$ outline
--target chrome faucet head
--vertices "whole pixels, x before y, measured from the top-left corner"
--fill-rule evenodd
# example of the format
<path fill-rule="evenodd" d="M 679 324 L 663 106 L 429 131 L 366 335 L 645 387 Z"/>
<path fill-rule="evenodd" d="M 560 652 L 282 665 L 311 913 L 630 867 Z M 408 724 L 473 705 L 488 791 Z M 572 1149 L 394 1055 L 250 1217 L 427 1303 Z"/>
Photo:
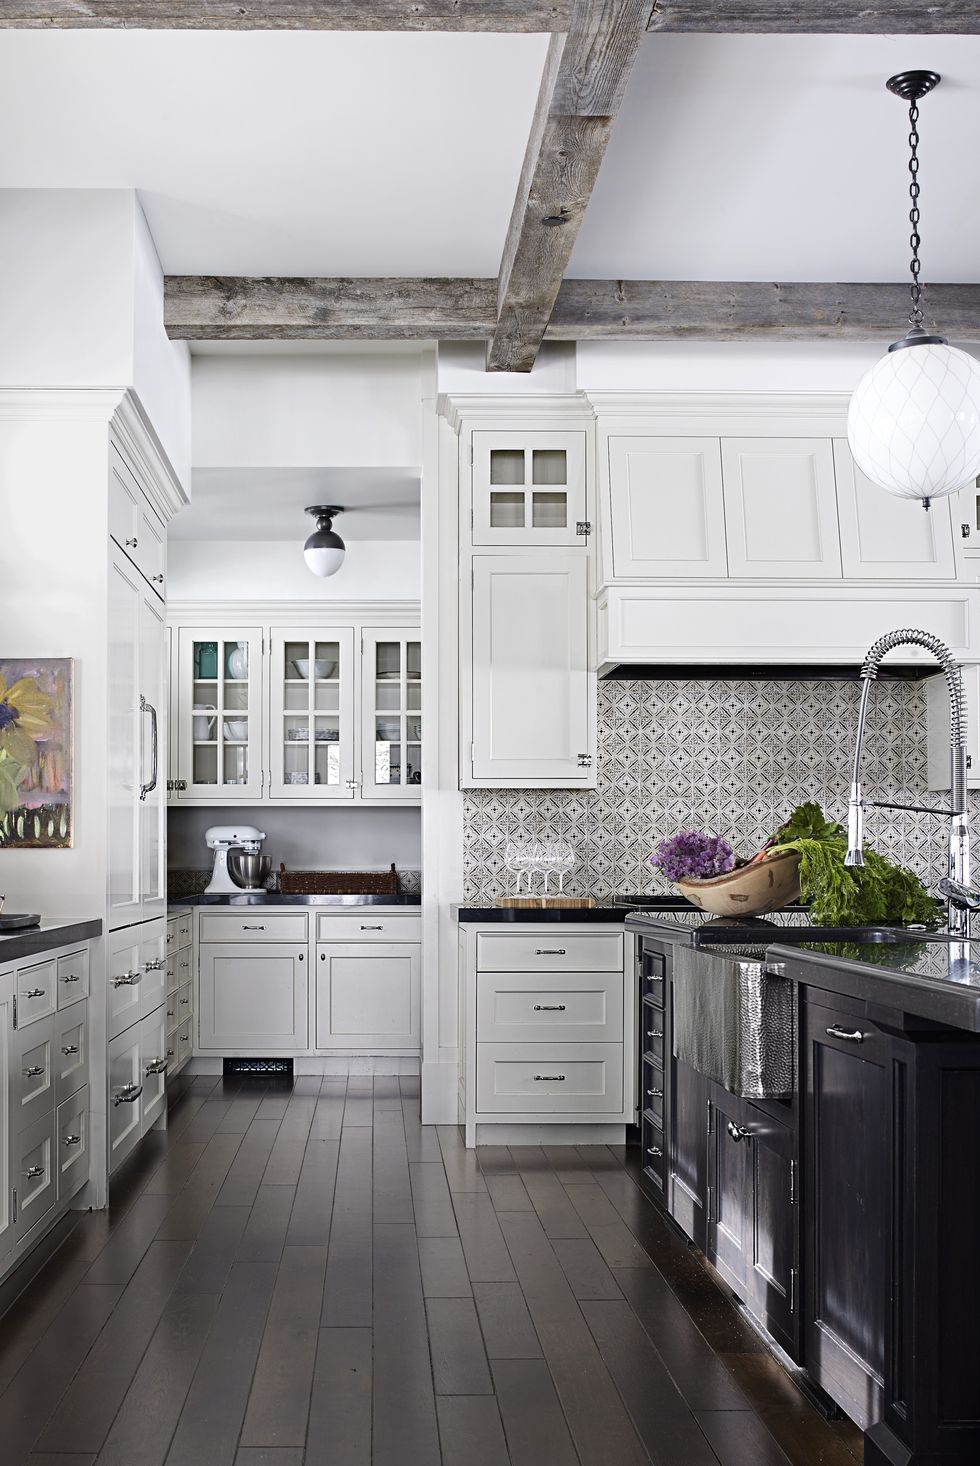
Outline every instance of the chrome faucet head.
<path fill-rule="evenodd" d="M 863 852 L 863 842 L 864 810 L 861 784 L 856 782 L 851 784 L 851 791 L 848 803 L 848 818 L 847 851 L 844 863 L 846 867 L 863 867 L 865 863 Z"/>

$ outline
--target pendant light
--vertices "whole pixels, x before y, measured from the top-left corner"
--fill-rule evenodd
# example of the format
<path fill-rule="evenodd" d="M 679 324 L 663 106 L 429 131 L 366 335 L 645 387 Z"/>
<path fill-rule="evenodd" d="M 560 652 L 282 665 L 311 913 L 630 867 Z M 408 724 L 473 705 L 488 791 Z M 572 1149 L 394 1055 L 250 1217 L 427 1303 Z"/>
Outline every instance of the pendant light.
<path fill-rule="evenodd" d="M 968 354 L 949 345 L 945 336 L 928 333 L 923 327 L 920 279 L 918 102 L 940 82 L 940 75 L 929 71 L 908 71 L 889 78 L 887 89 L 909 103 L 911 270 L 909 330 L 863 377 L 851 398 L 846 432 L 855 462 L 870 480 L 895 496 L 921 500 L 927 510 L 931 499 L 952 494 L 972 484 L 980 471 L 980 364 Z"/>
<path fill-rule="evenodd" d="M 320 577 L 328 577 L 336 573 L 343 563 L 346 549 L 345 542 L 334 530 L 332 524 L 333 518 L 344 511 L 342 506 L 310 506 L 304 511 L 316 519 L 316 530 L 309 536 L 304 545 L 304 556 L 307 566 L 312 573 Z"/>

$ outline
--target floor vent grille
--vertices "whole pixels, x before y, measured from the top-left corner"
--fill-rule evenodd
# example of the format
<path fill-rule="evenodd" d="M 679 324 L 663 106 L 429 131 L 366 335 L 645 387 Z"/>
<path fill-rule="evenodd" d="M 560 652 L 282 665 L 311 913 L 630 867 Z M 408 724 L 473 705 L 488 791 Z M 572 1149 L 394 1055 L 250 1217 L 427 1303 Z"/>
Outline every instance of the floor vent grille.
<path fill-rule="evenodd" d="M 246 1058 L 224 1058 L 223 1063 L 223 1077 L 228 1077 L 253 1075 L 266 1076 L 274 1076 L 293 1079 L 293 1059 L 287 1058 L 271 1057 L 267 1058 L 255 1057 Z"/>

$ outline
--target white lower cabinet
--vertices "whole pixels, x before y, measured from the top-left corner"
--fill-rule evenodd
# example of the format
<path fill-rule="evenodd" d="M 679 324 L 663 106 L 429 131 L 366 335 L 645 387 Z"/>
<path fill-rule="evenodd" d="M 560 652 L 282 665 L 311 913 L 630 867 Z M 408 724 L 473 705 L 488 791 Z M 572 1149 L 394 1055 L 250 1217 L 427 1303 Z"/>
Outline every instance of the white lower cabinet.
<path fill-rule="evenodd" d="M 631 1123 L 634 1113 L 632 1064 L 633 986 L 630 957 L 622 930 L 585 923 L 522 926 L 517 930 L 462 928 L 461 951 L 463 974 L 461 1010 L 461 1103 L 468 1147 L 477 1143 L 479 1127 L 494 1124 Z"/>
<path fill-rule="evenodd" d="M 55 1104 L 59 1105 L 83 1086 L 89 1085 L 88 1003 L 78 1003 L 57 1015 L 54 1034 Z"/>
<path fill-rule="evenodd" d="M 167 1054 L 166 1007 L 162 1004 L 152 1013 L 140 1020 L 139 1033 L 142 1093 L 140 1097 L 140 1112 L 141 1134 L 146 1134 L 164 1114 L 166 1107 L 166 1083 L 168 1064 Z"/>
<path fill-rule="evenodd" d="M 306 1050 L 308 1039 L 308 952 L 306 946 L 268 942 L 202 943 L 199 966 L 199 1039 L 201 1050 L 231 1053 L 241 1050 L 272 1054 Z"/>
<path fill-rule="evenodd" d="M 13 1153 L 13 1185 L 16 1203 L 15 1240 L 19 1240 L 44 1217 L 57 1201 L 57 1164 L 55 1150 L 55 1113 L 54 1108 L 19 1132 L 15 1137 Z"/>
<path fill-rule="evenodd" d="M 332 944 L 317 947 L 316 978 L 316 1024 L 315 1045 L 317 1049 L 418 1049 L 420 1040 L 419 1029 L 421 965 L 419 945 L 363 941 L 349 944 Z"/>
<path fill-rule="evenodd" d="M 140 1104 L 143 1083 L 139 1024 L 135 1024 L 108 1042 L 108 1077 L 109 1170 L 111 1174 L 138 1143 L 142 1132 L 142 1124 Z"/>
<path fill-rule="evenodd" d="M 55 1020 L 53 1015 L 16 1032 L 13 1046 L 14 1058 L 11 1090 L 14 1128 L 18 1131 L 54 1108 L 56 1063 L 54 1046 Z"/>
<path fill-rule="evenodd" d="M 59 1201 L 67 1200 L 83 1186 L 88 1178 L 89 1158 L 89 1092 L 86 1086 L 57 1107 L 56 1118 L 56 1156 L 58 1172 L 57 1191 Z"/>

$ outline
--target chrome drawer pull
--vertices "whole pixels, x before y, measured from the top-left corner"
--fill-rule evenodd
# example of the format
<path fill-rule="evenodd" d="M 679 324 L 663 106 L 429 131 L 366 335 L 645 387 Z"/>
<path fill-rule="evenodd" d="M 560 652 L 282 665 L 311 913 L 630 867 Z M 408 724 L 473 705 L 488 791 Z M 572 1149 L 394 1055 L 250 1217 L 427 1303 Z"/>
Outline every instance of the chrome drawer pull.
<path fill-rule="evenodd" d="M 81 1136 L 70 1134 L 64 1137 L 63 1145 L 70 1147 L 79 1145 L 81 1142 Z"/>
<path fill-rule="evenodd" d="M 362 924 L 359 929 L 363 931 L 383 931 L 383 924 L 367 925 Z"/>
<path fill-rule="evenodd" d="M 663 1030 L 649 1030 L 647 1033 L 647 1037 L 651 1039 L 658 1039 L 663 1038 L 664 1034 Z"/>
<path fill-rule="evenodd" d="M 24 1173 L 25 1177 L 29 1179 L 37 1179 L 45 1174 L 45 1167 L 39 1165 L 35 1165 L 28 1168 Z"/>
<path fill-rule="evenodd" d="M 827 1036 L 851 1042 L 860 1043 L 864 1042 L 866 1035 L 862 1032 L 858 1030 L 850 1031 L 844 1029 L 838 1025 L 834 1025 L 826 1028 L 826 1032 Z"/>
<path fill-rule="evenodd" d="M 151 959 L 144 964 L 144 972 L 147 973 L 160 970 L 164 965 L 163 959 Z"/>
<path fill-rule="evenodd" d="M 662 1098 L 664 1094 L 663 1088 L 652 1088 L 647 1091 L 648 1098 Z"/>
<path fill-rule="evenodd" d="M 551 1005 L 533 1004 L 533 1011 L 566 1011 L 566 1004 L 561 1004 Z"/>
<path fill-rule="evenodd" d="M 535 949 L 535 955 L 566 955 L 566 949 Z"/>
<path fill-rule="evenodd" d="M 68 1045 L 62 1047 L 62 1053 L 66 1056 L 70 1056 L 79 1052 L 79 1045 Z"/>
<path fill-rule="evenodd" d="M 143 1086 L 134 1082 L 125 1086 L 113 1094 L 113 1105 L 117 1106 L 124 1103 L 134 1103 L 141 1095 Z"/>
<path fill-rule="evenodd" d="M 70 974 L 63 977 L 62 981 L 67 984 L 71 984 L 79 982 L 81 980 L 80 975 Z"/>
<path fill-rule="evenodd" d="M 541 1075 L 537 1074 L 533 1076 L 535 1082 L 563 1082 L 566 1077 L 564 1074 L 550 1075 Z"/>
<path fill-rule="evenodd" d="M 751 1138 L 751 1132 L 730 1120 L 727 1125 L 727 1132 L 730 1137 L 735 1143 L 739 1143 L 748 1138 Z"/>
<path fill-rule="evenodd" d="M 175 1056 L 175 1052 L 172 1048 L 168 1048 L 167 1053 L 167 1060 L 171 1059 Z"/>
<path fill-rule="evenodd" d="M 646 980 L 649 982 L 654 982 L 661 983 L 665 980 L 662 974 L 646 974 Z"/>
<path fill-rule="evenodd" d="M 43 1066 L 38 1066 L 34 1065 L 27 1068 L 24 1072 L 26 1078 L 35 1078 L 41 1076 L 44 1072 Z"/>
<path fill-rule="evenodd" d="M 145 1066 L 145 1072 L 147 1077 L 165 1072 L 167 1067 L 167 1062 L 165 1058 L 161 1058 L 153 1061 L 149 1061 Z"/>
<path fill-rule="evenodd" d="M 661 1157 L 663 1153 L 660 1147 L 652 1146 L 647 1148 L 647 1153 L 656 1158 Z"/>
<path fill-rule="evenodd" d="M 178 1000 L 180 1001 L 180 1005 L 185 1006 L 189 1005 L 190 1000 L 186 998 Z"/>
<path fill-rule="evenodd" d="M 122 975 L 118 976 L 112 978 L 112 983 L 115 988 L 127 985 L 131 986 L 139 983 L 141 976 L 140 971 L 130 971 Z"/>
<path fill-rule="evenodd" d="M 35 988 L 24 991 L 24 998 L 31 999 L 42 997 L 45 995 L 46 990 L 42 988 Z"/>
<path fill-rule="evenodd" d="M 266 929 L 264 925 L 258 924 L 243 924 L 242 930 L 248 930 L 263 931 Z"/>

